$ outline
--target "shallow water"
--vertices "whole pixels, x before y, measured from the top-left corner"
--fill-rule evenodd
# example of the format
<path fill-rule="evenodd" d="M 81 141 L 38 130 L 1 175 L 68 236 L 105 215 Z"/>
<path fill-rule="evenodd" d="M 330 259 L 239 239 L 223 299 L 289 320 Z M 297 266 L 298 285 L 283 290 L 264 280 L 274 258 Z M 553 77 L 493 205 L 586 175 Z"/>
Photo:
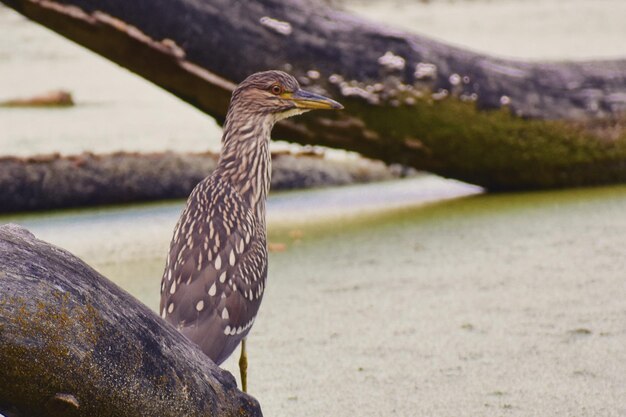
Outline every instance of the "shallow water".
<path fill-rule="evenodd" d="M 517 416 L 538 415 L 623 416 L 626 412 L 623 388 L 626 384 L 626 186 L 506 195 L 481 195 L 478 189 L 430 176 L 405 181 L 271 195 L 269 207 L 270 242 L 286 244 L 285 252 L 270 253 L 270 273 L 267 294 L 250 338 L 250 391 L 260 400 L 266 415 L 295 415 L 308 416 L 358 414 L 364 416 Z M 3 217 L 0 221 L 18 221 L 39 236 L 71 250 L 155 309 L 168 241 L 182 202 L 57 213 L 47 218 L 39 215 Z M 224 366 L 237 375 L 236 358 L 230 358 Z"/>
<path fill-rule="evenodd" d="M 16 222 L 31 230 L 39 238 L 53 243 L 75 254 L 109 278 L 118 283 L 156 311 L 158 303 L 158 289 L 150 286 L 151 281 L 162 274 L 164 259 L 175 224 L 185 201 L 167 202 L 38 213 L 21 214 L 0 216 L 0 223 Z M 356 214 L 364 218 L 383 212 L 480 193 L 481 188 L 454 181 L 428 175 L 408 180 L 335 188 L 277 193 L 271 195 L 268 205 L 268 223 L 270 227 L 270 239 L 281 240 L 295 228 L 310 229 L 309 234 L 315 234 L 326 225 L 332 225 L 336 222 L 353 222 Z"/>
<path fill-rule="evenodd" d="M 85 151 L 97 152 L 132 151 L 156 151 L 170 149 L 182 151 L 196 151 L 218 148 L 221 129 L 208 117 L 148 82 L 45 28 L 27 20 L 4 6 L 0 6 L 0 75 L 0 101 L 17 97 L 27 97 L 58 88 L 69 90 L 77 103 L 75 107 L 58 109 L 0 108 L 0 154 L 27 155 L 57 152 L 73 154 Z"/>
<path fill-rule="evenodd" d="M 558 60 L 604 59 L 626 58 L 626 24 L 626 2 L 619 0 L 479 0 L 430 0 L 419 2 L 412 0 L 357 0 L 341 2 L 350 10 L 376 21 L 390 23 L 398 27 L 478 51 L 496 56 L 535 60 L 539 59 Z"/>

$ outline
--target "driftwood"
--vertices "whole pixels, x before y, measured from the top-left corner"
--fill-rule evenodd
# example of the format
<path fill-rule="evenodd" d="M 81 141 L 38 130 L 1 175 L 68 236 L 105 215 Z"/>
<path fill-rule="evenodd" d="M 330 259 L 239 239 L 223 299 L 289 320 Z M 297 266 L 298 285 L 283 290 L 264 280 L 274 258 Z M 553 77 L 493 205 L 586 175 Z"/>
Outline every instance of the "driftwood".
<path fill-rule="evenodd" d="M 196 184 L 215 168 L 217 156 L 209 153 L 196 154 L 155 153 L 151 154 L 116 153 L 108 155 L 85 154 L 66 157 L 54 155 L 26 158 L 6 157 L 0 158 L 0 213 L 31 210 L 38 210 L 177 198 L 186 198 Z M 340 161 L 327 159 L 318 154 L 310 154 L 273 153 L 272 191 L 347 184 L 389 179 L 410 173 L 405 170 L 390 168 L 377 161 L 359 160 Z"/>
<path fill-rule="evenodd" d="M 163 0 L 157 3 L 149 0 L 65 0 L 58 2 L 43 0 L 0 0 L 28 17 L 126 67 L 222 121 L 233 84 L 252 72 L 270 68 L 285 69 L 298 76 L 302 83 L 339 99 L 347 108 L 342 114 L 316 113 L 281 123 L 274 131 L 274 137 L 306 144 L 317 144 L 357 151 L 371 158 L 403 164 L 482 185 L 492 189 L 545 188 L 626 181 L 626 61 L 565 63 L 543 62 L 531 63 L 494 58 L 450 46 L 418 35 L 387 28 L 331 8 L 325 3 L 306 0 L 259 0 L 233 3 L 227 0 Z"/>
<path fill-rule="evenodd" d="M 75 104 L 71 93 L 61 90 L 57 90 L 26 98 L 16 98 L 0 102 L 0 107 L 69 107 Z"/>
<path fill-rule="evenodd" d="M 0 226 L 0 361 L 3 367 L 0 382 L 0 413 L 7 417 L 72 416 L 98 417 L 211 416 L 261 416 L 259 405 L 253 398 L 237 390 L 235 377 L 216 366 L 197 348 L 183 336 L 137 300 L 69 253 L 36 239 L 27 231 L 16 226 Z"/>

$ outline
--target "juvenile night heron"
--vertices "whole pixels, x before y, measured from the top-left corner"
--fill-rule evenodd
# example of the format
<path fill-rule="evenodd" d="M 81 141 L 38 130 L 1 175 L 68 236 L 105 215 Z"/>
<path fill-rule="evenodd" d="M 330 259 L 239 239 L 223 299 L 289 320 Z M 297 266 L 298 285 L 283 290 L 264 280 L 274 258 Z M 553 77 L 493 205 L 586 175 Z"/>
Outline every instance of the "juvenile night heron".
<path fill-rule="evenodd" d="M 243 391 L 247 389 L 247 361 L 245 341 L 257 314 L 264 293 L 267 275 L 267 257 L 265 209 L 266 197 L 270 185 L 271 161 L 269 149 L 270 133 L 274 124 L 281 119 L 300 114 L 313 109 L 342 109 L 340 104 L 325 97 L 302 90 L 295 78 L 281 71 L 267 71 L 251 75 L 234 90 L 224 126 L 222 139 L 223 147 L 217 167 L 212 174 L 199 183 L 192 192 L 175 229 L 162 280 L 160 309 L 162 317 L 174 325 L 219 366 L 242 341 L 240 370 Z"/>

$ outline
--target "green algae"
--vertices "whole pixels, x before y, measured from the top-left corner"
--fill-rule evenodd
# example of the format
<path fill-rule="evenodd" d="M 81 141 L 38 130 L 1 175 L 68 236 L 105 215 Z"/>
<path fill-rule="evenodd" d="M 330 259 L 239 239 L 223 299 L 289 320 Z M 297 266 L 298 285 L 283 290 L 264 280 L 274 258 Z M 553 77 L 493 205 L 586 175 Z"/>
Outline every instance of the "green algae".
<path fill-rule="evenodd" d="M 375 106 L 353 98 L 344 99 L 345 104 L 358 119 L 366 121 L 372 140 L 351 144 L 355 149 L 367 156 L 380 158 L 389 162 L 393 161 L 483 186 L 492 190 L 538 189 L 626 182 L 626 123 L 623 117 L 601 120 L 576 121 L 526 119 L 512 114 L 507 106 L 494 110 L 479 109 L 473 101 L 465 101 L 453 96 L 436 100 L 427 95 L 413 100 L 415 105 L 387 106 Z M 384 142 L 386 149 L 381 153 L 379 143 L 374 146 L 370 142 Z"/>

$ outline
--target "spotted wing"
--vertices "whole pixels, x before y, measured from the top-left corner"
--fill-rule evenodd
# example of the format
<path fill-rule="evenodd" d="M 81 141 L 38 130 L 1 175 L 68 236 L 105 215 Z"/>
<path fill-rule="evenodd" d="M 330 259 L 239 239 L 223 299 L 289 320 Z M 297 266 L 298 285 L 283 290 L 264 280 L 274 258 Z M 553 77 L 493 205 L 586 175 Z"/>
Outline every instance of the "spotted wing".
<path fill-rule="evenodd" d="M 254 321 L 263 295 L 267 270 L 267 253 L 265 232 L 236 191 L 227 184 L 221 184 L 210 178 L 199 184 L 193 192 L 175 230 L 162 282 L 160 312 L 165 319 L 176 326 L 186 336 L 201 347 L 205 354 L 218 364 L 224 361 L 248 333 Z"/>

